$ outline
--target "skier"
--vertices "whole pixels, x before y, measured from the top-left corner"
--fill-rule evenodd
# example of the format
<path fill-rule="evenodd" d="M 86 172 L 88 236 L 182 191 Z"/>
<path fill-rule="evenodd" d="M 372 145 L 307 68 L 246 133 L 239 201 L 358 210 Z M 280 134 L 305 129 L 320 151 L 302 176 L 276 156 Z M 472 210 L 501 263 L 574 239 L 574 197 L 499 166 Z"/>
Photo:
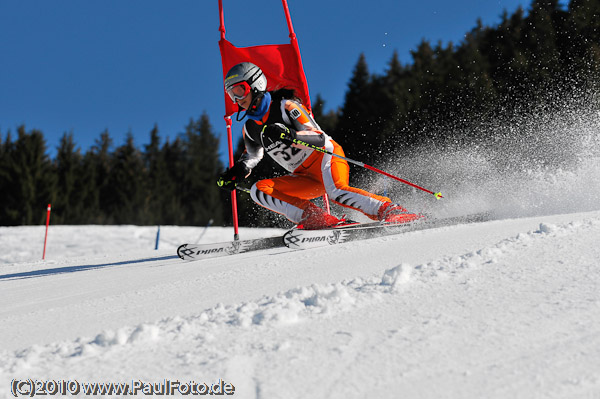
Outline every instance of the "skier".
<path fill-rule="evenodd" d="M 360 211 L 373 220 L 395 223 L 404 223 L 419 219 L 422 215 L 412 214 L 386 197 L 376 195 L 361 189 L 349 186 L 349 164 L 344 160 L 291 142 L 296 138 L 311 145 L 324 148 L 333 153 L 344 156 L 342 147 L 322 130 L 292 90 L 284 89 L 268 92 L 266 78 L 259 67 L 249 62 L 242 62 L 229 70 L 224 80 L 225 90 L 233 102 L 239 105 L 237 121 L 248 118 L 242 129 L 245 151 L 237 162 L 220 176 L 217 182 L 218 186 L 227 190 L 234 190 L 237 184 L 245 180 L 266 153 L 291 174 L 285 176 L 261 180 L 251 187 L 251 197 L 259 205 L 283 215 L 302 229 L 319 229 L 331 227 L 345 222 L 325 211 L 310 201 L 327 193 L 332 200 L 342 206 Z M 245 110 L 245 115 L 240 114 Z"/>

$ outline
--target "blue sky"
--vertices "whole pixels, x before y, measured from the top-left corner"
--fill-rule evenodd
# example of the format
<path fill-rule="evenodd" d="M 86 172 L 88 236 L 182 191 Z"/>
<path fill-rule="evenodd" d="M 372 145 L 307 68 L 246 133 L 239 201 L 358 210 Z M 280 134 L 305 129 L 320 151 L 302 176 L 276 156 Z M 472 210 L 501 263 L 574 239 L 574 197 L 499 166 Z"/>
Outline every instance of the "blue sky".
<path fill-rule="evenodd" d="M 85 153 L 105 129 L 109 130 L 115 145 L 122 145 L 128 131 L 133 134 L 138 148 L 148 143 L 150 130 L 157 123 L 163 140 L 182 132 L 188 121 L 207 111 L 215 131 L 221 138 L 220 154 L 226 155 L 226 140 L 219 46 L 218 0 L 102 0 L 1 0 L 0 5 L 0 132 L 4 139 L 9 129 L 14 135 L 18 125 L 43 130 L 52 157 L 64 132 L 73 132 L 77 144 Z M 513 13 L 520 4 L 527 11 L 531 1 L 509 0 L 424 0 L 416 2 L 386 0 L 358 1 L 288 0 L 312 98 L 320 93 L 326 101 L 326 110 L 342 106 L 347 84 L 360 53 L 364 53 L 372 73 L 383 73 L 395 50 L 403 63 L 411 63 L 410 51 L 422 40 L 460 43 L 464 34 L 475 26 L 479 17 L 485 25 L 498 25 L 503 10 Z M 224 0 L 227 38 L 237 46 L 290 42 L 280 0 Z M 240 137 L 240 124 L 234 124 L 234 142 Z"/>

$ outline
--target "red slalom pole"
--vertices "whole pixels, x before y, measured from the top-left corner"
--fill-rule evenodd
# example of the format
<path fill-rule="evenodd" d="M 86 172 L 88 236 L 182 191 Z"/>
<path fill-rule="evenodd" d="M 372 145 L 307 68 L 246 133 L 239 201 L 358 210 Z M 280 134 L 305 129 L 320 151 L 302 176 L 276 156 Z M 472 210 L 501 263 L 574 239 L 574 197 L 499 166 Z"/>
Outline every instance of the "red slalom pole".
<path fill-rule="evenodd" d="M 44 243 L 43 254 L 42 260 L 45 260 L 46 247 L 47 241 L 48 232 L 50 216 L 51 212 L 51 204 L 48 204 L 47 209 L 47 214 L 46 227 Z"/>
<path fill-rule="evenodd" d="M 231 194 L 232 210 L 232 216 L 234 228 L 234 240 L 237 241 L 239 240 L 239 226 L 238 217 L 237 200 L 236 191 L 232 190 Z M 231 117 L 225 116 L 226 123 L 227 127 L 228 147 L 229 163 L 229 167 L 232 167 L 234 164 L 233 143 L 232 132 L 232 122 Z"/>

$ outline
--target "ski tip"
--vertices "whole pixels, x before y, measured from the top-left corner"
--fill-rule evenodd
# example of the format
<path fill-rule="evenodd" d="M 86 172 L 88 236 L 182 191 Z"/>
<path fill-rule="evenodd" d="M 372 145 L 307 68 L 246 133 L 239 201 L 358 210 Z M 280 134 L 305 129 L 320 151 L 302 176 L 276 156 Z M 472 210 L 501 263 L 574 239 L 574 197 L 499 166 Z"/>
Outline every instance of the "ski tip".
<path fill-rule="evenodd" d="M 177 250 L 177 254 L 182 260 L 186 260 L 186 258 L 183 252 L 186 248 L 188 244 L 183 244 L 179 246 Z"/>
<path fill-rule="evenodd" d="M 435 193 L 434 195 L 436 198 L 436 199 L 440 200 L 438 199 L 444 198 L 441 193 L 442 192 L 437 192 L 439 193 Z"/>

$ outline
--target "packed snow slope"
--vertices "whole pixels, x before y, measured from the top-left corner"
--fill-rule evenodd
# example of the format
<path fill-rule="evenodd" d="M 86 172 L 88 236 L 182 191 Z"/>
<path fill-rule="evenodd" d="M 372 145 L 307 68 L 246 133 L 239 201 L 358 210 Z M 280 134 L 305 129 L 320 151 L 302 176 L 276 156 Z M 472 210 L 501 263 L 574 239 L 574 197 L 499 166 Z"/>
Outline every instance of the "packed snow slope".
<path fill-rule="evenodd" d="M 515 144 L 511 137 L 502 145 L 399 159 L 386 169 L 443 192 L 442 202 L 389 186 L 393 196 L 411 208 L 439 217 L 486 211 L 495 219 L 480 223 L 453 225 L 303 251 L 279 249 L 184 263 L 173 254 L 181 242 L 213 242 L 231 238 L 231 229 L 162 226 L 159 250 L 154 250 L 156 227 L 118 226 L 50 226 L 46 261 L 41 261 L 44 226 L 0 227 L 0 399 L 30 392 L 32 384 L 51 393 L 61 389 L 85 398 L 91 383 L 130 384 L 123 389 L 142 395 L 169 387 L 175 396 L 191 393 L 224 392 L 243 398 L 600 398 L 600 156 L 600 114 L 586 109 L 516 126 L 521 141 Z M 243 229 L 242 238 L 282 233 L 274 229 Z M 122 393 L 96 391 L 96 397 L 123 397 Z"/>
<path fill-rule="evenodd" d="M 4 264 L 0 270 L 0 337 L 0 397 L 9 397 L 12 379 L 67 380 L 85 382 L 161 382 L 166 379 L 212 383 L 223 379 L 235 387 L 235 398 L 466 397 L 600 397 L 600 211 L 505 220 L 419 231 L 361 242 L 297 252 L 282 250 L 260 252 L 188 263 L 172 257 L 176 242 L 194 235 L 192 228 L 163 227 L 164 245 L 159 251 L 126 248 L 126 241 L 152 245 L 153 227 L 54 227 L 52 236 L 66 240 L 61 252 L 49 251 L 50 260 Z M 30 248 L 43 237 L 43 228 L 1 228 L 2 252 Z M 96 254 L 88 255 L 88 240 L 94 241 Z"/>

